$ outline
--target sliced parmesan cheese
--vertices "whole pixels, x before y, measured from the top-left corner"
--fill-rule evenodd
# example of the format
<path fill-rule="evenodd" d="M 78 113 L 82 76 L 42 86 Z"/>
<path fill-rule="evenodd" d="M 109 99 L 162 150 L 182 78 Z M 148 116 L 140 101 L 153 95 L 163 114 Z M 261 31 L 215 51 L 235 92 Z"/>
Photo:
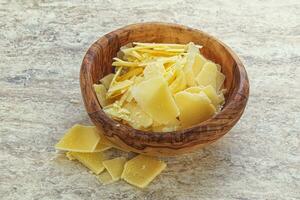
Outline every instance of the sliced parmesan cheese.
<path fill-rule="evenodd" d="M 85 152 L 93 152 L 95 149 L 100 139 L 99 134 L 98 136 L 97 129 L 93 126 L 85 126 L 77 124 L 70 129 L 68 131 L 63 137 L 55 146 L 56 149 L 68 151 Z"/>
<path fill-rule="evenodd" d="M 104 134 L 104 131 L 102 129 L 98 128 L 97 129 L 98 133 L 100 137 L 100 139 L 94 151 L 95 152 L 101 152 L 109 149 L 113 147 L 113 144 L 108 140 Z"/>
<path fill-rule="evenodd" d="M 207 96 L 211 101 L 212 103 L 215 107 L 216 109 L 217 107 L 217 106 L 221 104 L 223 100 L 221 95 L 220 97 L 215 90 L 211 85 L 209 85 L 205 87 L 202 90 Z"/>
<path fill-rule="evenodd" d="M 153 179 L 165 169 L 166 165 L 163 161 L 161 161 L 154 157 L 147 156 L 141 155 L 139 155 L 125 163 L 124 169 L 122 174 L 121 177 L 123 179 L 127 182 L 133 185 L 141 188 L 145 188 Z"/>
<path fill-rule="evenodd" d="M 126 161 L 126 158 L 122 157 L 117 157 L 119 158 L 110 159 L 112 160 L 107 160 L 103 161 L 103 164 L 106 169 L 111 176 L 114 181 L 117 180 L 119 180 L 123 171 L 124 165 Z"/>
<path fill-rule="evenodd" d="M 211 62 L 208 62 L 204 64 L 203 68 L 200 72 L 196 78 L 198 85 L 202 86 L 206 86 L 210 85 L 217 89 L 217 84 L 216 80 L 217 76 L 217 68 L 216 64 Z"/>
<path fill-rule="evenodd" d="M 110 184 L 114 182 L 115 182 L 112 178 L 110 174 L 106 171 L 103 172 L 99 175 L 97 177 L 98 180 L 104 185 Z"/>
<path fill-rule="evenodd" d="M 187 82 L 186 77 L 182 70 L 181 69 L 177 69 L 176 72 L 177 76 L 175 80 L 173 81 L 169 87 L 172 93 L 174 94 L 180 91 L 185 89 L 187 86 Z"/>
<path fill-rule="evenodd" d="M 75 158 L 71 155 L 71 152 L 67 152 L 66 155 L 67 158 L 72 161 L 75 160 L 77 159 Z"/>
<path fill-rule="evenodd" d="M 120 120 L 122 119 L 126 121 L 130 121 L 129 115 L 130 117 L 130 112 L 126 109 L 121 107 L 119 103 L 120 102 L 116 102 L 112 104 L 103 108 L 103 111 L 112 118 L 114 119 L 118 119 Z"/>
<path fill-rule="evenodd" d="M 153 78 L 159 76 L 163 76 L 164 72 L 165 74 L 165 69 L 163 63 L 157 62 L 159 63 L 151 63 L 145 67 L 144 72 L 143 71 L 145 79 L 148 79 Z"/>
<path fill-rule="evenodd" d="M 85 166 L 90 169 L 93 173 L 98 174 L 100 174 L 104 169 L 103 163 L 102 163 L 104 159 L 104 155 L 100 152 L 94 153 L 86 153 L 74 152 L 70 152 L 71 156 L 78 160 L 80 162 Z"/>
<path fill-rule="evenodd" d="M 194 94 L 184 91 L 180 92 L 175 95 L 175 100 L 180 112 L 179 118 L 181 122 L 183 127 L 186 127 L 194 125 L 202 122 L 206 120 L 212 116 L 215 112 L 215 108 L 211 103 L 211 102 L 205 93 L 201 92 L 198 94 Z"/>
<path fill-rule="evenodd" d="M 100 84 L 94 84 L 93 86 L 98 100 L 102 108 L 106 106 L 109 102 L 106 98 L 106 93 L 107 91 L 104 85 Z"/>
<path fill-rule="evenodd" d="M 138 103 L 132 102 L 129 103 L 124 106 L 125 110 L 126 108 L 130 113 L 129 117 L 130 119 L 131 120 L 127 122 L 134 128 L 138 129 L 147 128 L 152 125 L 153 121 L 151 117 L 140 108 L 141 107 L 136 104 Z"/>
<path fill-rule="evenodd" d="M 101 79 L 100 78 L 100 82 L 104 85 L 107 90 L 108 90 L 111 83 L 115 74 L 111 73 L 105 76 Z"/>
<path fill-rule="evenodd" d="M 127 90 L 133 83 L 133 81 L 129 80 L 123 80 L 125 81 L 117 82 L 112 86 L 111 86 L 107 92 L 107 95 L 105 95 L 109 98 L 112 98 L 121 94 L 122 94 L 127 91 Z"/>
<path fill-rule="evenodd" d="M 179 115 L 179 111 L 176 105 L 166 82 L 162 77 L 156 77 L 143 81 L 137 85 L 132 88 L 132 94 L 135 99 L 140 107 L 156 121 L 158 121 L 163 124 L 167 124 L 167 123 L 175 118 Z"/>

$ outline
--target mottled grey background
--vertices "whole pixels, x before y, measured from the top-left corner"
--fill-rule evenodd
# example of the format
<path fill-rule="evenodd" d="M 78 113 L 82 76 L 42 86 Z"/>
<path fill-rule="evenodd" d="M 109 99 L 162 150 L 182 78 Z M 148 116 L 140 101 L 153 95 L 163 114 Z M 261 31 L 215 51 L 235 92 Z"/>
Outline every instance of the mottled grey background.
<path fill-rule="evenodd" d="M 235 1 L 213 0 L 198 1 L 184 0 L 164 1 L 160 0 L 150 1 L 88 1 L 80 0 L 66 1 L 0 0 L 0 164 L 0 199 L 148 199 L 177 200 L 200 199 L 300 199 L 300 65 L 300 4 L 299 0 Z M 245 65 L 250 78 L 251 94 L 246 111 L 238 124 L 222 139 L 206 148 L 189 155 L 167 159 L 168 168 L 146 189 L 141 190 L 121 182 L 103 187 L 81 164 L 68 161 L 65 157 L 56 154 L 53 146 L 68 128 L 75 123 L 90 123 L 84 109 L 79 88 L 79 68 L 84 54 L 90 44 L 102 35 L 117 28 L 132 23 L 146 21 L 174 22 L 204 30 L 219 38 L 227 44 L 238 54 Z"/>

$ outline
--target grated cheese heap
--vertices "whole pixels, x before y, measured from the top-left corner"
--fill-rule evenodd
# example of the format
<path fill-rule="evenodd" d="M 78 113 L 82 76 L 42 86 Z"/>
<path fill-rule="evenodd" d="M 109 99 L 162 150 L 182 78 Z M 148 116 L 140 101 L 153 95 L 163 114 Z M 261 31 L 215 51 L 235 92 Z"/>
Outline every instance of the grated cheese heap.
<path fill-rule="evenodd" d="M 115 68 L 115 73 L 108 74 L 100 80 L 100 84 L 94 84 L 94 89 L 100 104 L 106 114 L 112 118 L 121 122 L 129 125 L 136 129 L 160 132 L 174 131 L 200 123 L 211 117 L 221 109 L 225 101 L 222 87 L 225 77 L 221 71 L 221 66 L 207 59 L 201 54 L 197 45 L 190 43 L 185 45 L 181 44 L 169 44 L 141 43 L 135 42 L 134 44 L 122 47 L 120 51 L 112 64 Z"/>

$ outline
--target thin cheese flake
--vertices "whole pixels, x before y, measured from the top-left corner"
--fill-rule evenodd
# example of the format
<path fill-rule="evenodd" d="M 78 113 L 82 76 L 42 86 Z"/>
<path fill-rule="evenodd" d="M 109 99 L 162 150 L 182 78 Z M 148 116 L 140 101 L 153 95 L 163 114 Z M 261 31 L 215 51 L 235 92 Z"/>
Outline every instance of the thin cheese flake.
<path fill-rule="evenodd" d="M 122 174 L 121 177 L 123 179 L 127 182 L 135 186 L 142 188 L 144 188 L 158 175 L 166 168 L 166 164 L 162 161 L 161 161 L 154 157 L 147 156 L 141 155 L 139 155 L 125 163 L 124 169 Z"/>
<path fill-rule="evenodd" d="M 103 164 L 108 173 L 109 173 L 114 181 L 117 180 L 119 180 L 123 171 L 124 165 L 126 161 L 126 158 L 122 157 L 117 157 L 119 158 L 110 159 L 112 160 L 107 160 L 103 161 Z"/>
<path fill-rule="evenodd" d="M 102 163 L 104 159 L 104 155 L 100 152 L 92 153 L 86 153 L 74 152 L 70 152 L 71 156 L 73 157 L 80 162 L 85 166 L 91 170 L 92 172 L 96 174 L 100 174 L 104 169 L 103 163 Z"/>
<path fill-rule="evenodd" d="M 100 78 L 100 82 L 104 85 L 106 89 L 109 89 L 111 83 L 115 75 L 116 74 L 111 73 L 107 75 L 101 79 Z"/>
<path fill-rule="evenodd" d="M 82 152 L 93 152 L 95 149 L 100 139 L 100 136 L 98 135 L 97 130 L 94 126 L 85 126 L 77 124 L 67 131 L 67 132 L 63 137 L 55 146 L 56 149 L 61 150 L 69 151 Z"/>
<path fill-rule="evenodd" d="M 110 174 L 106 171 L 103 172 L 99 175 L 97 177 L 98 180 L 104 185 L 110 184 L 116 181 L 114 180 L 113 180 Z"/>
<path fill-rule="evenodd" d="M 163 123 L 161 124 L 166 124 L 175 118 L 179 115 L 179 111 L 176 105 L 171 93 L 165 80 L 161 77 L 156 77 L 144 81 L 137 85 L 132 89 L 132 94 L 135 99 L 140 107 L 156 121 Z"/>
<path fill-rule="evenodd" d="M 199 94 L 195 94 L 189 93 L 185 91 L 183 91 L 176 94 L 175 97 L 176 104 L 178 105 L 180 112 L 179 118 L 181 122 L 183 127 L 188 127 L 202 122 L 206 120 L 212 116 L 215 112 L 215 108 L 211 103 L 211 102 L 204 92 L 200 92 Z"/>
<path fill-rule="evenodd" d="M 109 103 L 107 99 L 106 98 L 107 89 L 106 89 L 104 85 L 100 84 L 94 84 L 93 86 L 98 100 L 102 108 L 106 106 Z"/>

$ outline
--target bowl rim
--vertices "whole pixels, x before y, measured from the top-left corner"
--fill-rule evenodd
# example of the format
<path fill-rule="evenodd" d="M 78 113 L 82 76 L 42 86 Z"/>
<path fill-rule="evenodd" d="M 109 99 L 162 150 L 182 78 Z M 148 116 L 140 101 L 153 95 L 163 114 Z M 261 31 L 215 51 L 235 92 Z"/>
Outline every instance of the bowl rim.
<path fill-rule="evenodd" d="M 227 133 L 240 118 L 246 106 L 249 94 L 249 80 L 244 66 L 236 54 L 225 44 L 218 39 L 200 30 L 177 24 L 172 23 L 152 22 L 146 22 L 142 23 L 137 23 L 128 25 L 110 32 L 101 37 L 90 46 L 83 59 L 80 71 L 80 86 L 83 99 L 87 113 L 94 123 L 95 115 L 98 119 L 101 118 L 101 123 L 108 123 L 120 130 L 126 129 L 135 134 L 123 133 L 133 137 L 141 143 L 150 144 L 156 143 L 163 144 L 180 142 L 182 144 L 183 139 L 187 143 L 191 142 L 193 139 L 200 137 L 199 135 L 192 131 L 196 129 L 201 133 L 201 137 L 209 138 L 214 134 L 216 130 L 211 130 L 209 125 L 213 125 L 217 121 L 219 125 L 227 127 Z M 215 41 L 218 43 L 228 52 L 235 62 L 235 71 L 238 71 L 239 77 L 235 77 L 236 85 L 232 92 L 230 101 L 216 114 L 207 120 L 193 126 L 175 131 L 163 132 L 156 132 L 139 130 L 112 119 L 108 116 L 102 110 L 92 86 L 93 85 L 91 75 L 91 67 L 95 54 L 92 49 L 99 49 L 99 44 L 103 39 L 107 40 L 122 32 L 127 31 L 138 26 L 147 25 L 166 26 L 176 28 L 185 29 L 198 32 Z M 83 79 L 87 79 L 90 81 L 83 81 Z M 118 132 L 113 134 L 119 136 Z M 187 134 L 189 139 L 185 140 Z"/>

